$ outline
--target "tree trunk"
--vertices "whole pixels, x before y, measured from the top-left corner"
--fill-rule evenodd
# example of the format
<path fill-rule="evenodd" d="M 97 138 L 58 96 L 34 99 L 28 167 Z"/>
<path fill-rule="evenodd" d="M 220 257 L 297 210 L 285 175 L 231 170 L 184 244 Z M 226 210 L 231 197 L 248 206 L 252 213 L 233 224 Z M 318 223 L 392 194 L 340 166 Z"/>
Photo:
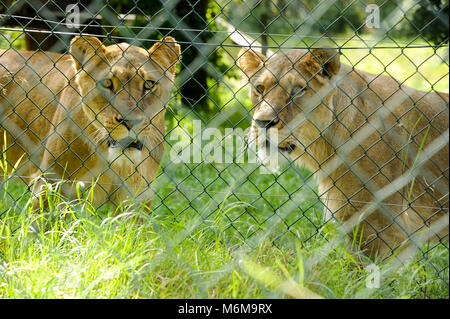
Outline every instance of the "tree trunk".
<path fill-rule="evenodd" d="M 260 27 L 261 38 L 262 52 L 265 55 L 267 55 L 268 38 L 266 29 L 269 17 L 266 13 L 262 13 L 264 14 L 261 14 L 260 21 L 261 22 Z"/>
<path fill-rule="evenodd" d="M 202 67 L 188 75 L 189 79 L 184 83 L 180 89 L 182 97 L 182 104 L 185 106 L 195 108 L 199 107 L 206 108 L 207 84 L 207 71 Z M 207 30 L 206 19 L 206 13 L 208 5 L 208 1 L 204 0 L 200 0 L 191 5 L 189 1 L 180 1 L 174 10 L 176 14 L 190 29 L 201 30 Z M 201 50 L 206 48 L 202 45 L 191 44 L 184 44 L 183 53 L 183 69 L 188 70 L 192 62 L 198 58 L 203 58 L 202 64 L 206 63 L 208 56 L 203 56 Z M 195 39 L 191 39 L 181 33 L 177 40 L 184 42 L 207 42 L 210 35 L 206 32 L 193 31 L 189 34 L 195 35 Z"/>

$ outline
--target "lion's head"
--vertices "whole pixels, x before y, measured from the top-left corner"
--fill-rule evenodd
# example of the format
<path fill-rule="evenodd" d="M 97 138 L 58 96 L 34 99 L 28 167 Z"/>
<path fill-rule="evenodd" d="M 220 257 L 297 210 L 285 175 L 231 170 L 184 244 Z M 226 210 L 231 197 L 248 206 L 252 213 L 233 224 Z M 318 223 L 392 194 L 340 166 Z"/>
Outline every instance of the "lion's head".
<path fill-rule="evenodd" d="M 332 92 L 337 86 L 330 85 L 333 81 L 340 68 L 339 52 L 332 49 L 313 49 L 309 51 L 297 49 L 279 53 L 268 58 L 261 53 L 245 48 L 239 53 L 238 65 L 248 78 L 251 85 L 251 96 L 254 107 L 250 140 L 256 141 L 260 150 L 265 154 L 271 143 L 275 143 L 279 151 L 292 158 L 297 158 L 304 153 L 305 148 L 318 138 L 323 130 L 331 124 L 333 113 L 329 106 L 329 100 Z M 276 130 L 277 136 L 273 134 Z"/>
<path fill-rule="evenodd" d="M 166 37 L 152 46 L 149 50 L 123 43 L 115 45 L 106 46 L 97 38 L 84 36 L 75 38 L 71 41 L 70 52 L 75 61 L 75 66 L 77 73 L 75 80 L 79 87 L 83 108 L 87 118 L 95 127 L 94 142 L 100 144 L 106 144 L 113 157 L 117 157 L 124 153 L 150 153 L 162 143 L 165 131 L 164 126 L 164 120 L 165 106 L 168 101 L 175 75 L 176 64 L 180 58 L 180 47 L 172 37 Z"/>

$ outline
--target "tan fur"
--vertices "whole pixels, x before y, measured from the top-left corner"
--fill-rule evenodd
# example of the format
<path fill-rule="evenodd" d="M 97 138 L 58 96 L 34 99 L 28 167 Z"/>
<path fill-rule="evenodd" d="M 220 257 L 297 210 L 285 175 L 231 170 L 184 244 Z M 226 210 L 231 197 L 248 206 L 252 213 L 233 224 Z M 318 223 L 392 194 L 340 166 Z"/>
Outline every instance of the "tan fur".
<path fill-rule="evenodd" d="M 375 201 L 374 193 L 387 187 L 413 167 L 423 140 L 425 149 L 448 130 L 448 94 L 435 92 L 422 92 L 401 84 L 391 77 L 383 75 L 375 75 L 340 64 L 338 51 L 332 49 L 292 50 L 268 58 L 244 48 L 238 57 L 238 64 L 251 82 L 254 113 L 251 130 L 253 139 L 258 135 L 257 121 L 273 121 L 267 132 L 278 130 L 279 148 L 284 149 L 283 154 L 300 165 L 304 165 L 317 176 L 320 196 L 333 217 L 343 222 L 361 214 L 367 203 Z M 448 240 L 448 216 L 449 148 L 447 142 L 419 171 L 413 183 L 409 183 L 383 200 L 374 212 L 363 217 L 364 220 L 354 232 L 358 238 L 362 237 L 361 248 L 371 256 L 388 256 L 408 238 L 429 229 L 430 225 L 443 218 L 447 223 L 437 234 L 430 230 L 429 236 L 434 240 Z M 305 88 L 301 94 L 292 99 L 289 94 L 296 85 Z M 371 132 L 355 144 L 358 134 L 366 129 Z M 265 139 L 261 137 L 258 141 L 260 149 L 265 147 Z M 265 89 L 262 95 L 258 93 L 256 87 Z"/>
<path fill-rule="evenodd" d="M 144 201 L 151 201 L 150 184 L 153 180 L 163 154 L 165 129 L 164 122 L 165 107 L 173 84 L 176 64 L 180 57 L 180 48 L 172 37 L 166 37 L 148 50 L 123 43 L 117 45 L 105 46 L 95 37 L 76 37 L 71 41 L 70 54 L 64 55 L 47 52 L 0 51 L 0 89 L 1 121 L 0 134 L 6 133 L 8 149 L 6 153 L 8 161 L 13 164 L 25 153 L 26 157 L 21 164 L 17 174 L 26 176 L 46 174 L 47 180 L 62 179 L 77 181 L 96 181 L 94 204 L 99 206 L 109 200 L 116 205 L 133 196 Z M 108 139 L 120 140 L 126 137 L 136 138 L 143 143 L 142 151 L 130 148 L 112 148 L 108 146 Z M 137 124 L 129 130 L 116 119 L 135 120 Z M 150 80 L 156 83 L 151 90 L 144 91 L 144 80 Z M 102 86 L 105 79 L 111 79 L 113 85 L 112 90 Z M 68 196 L 73 197 L 73 186 L 63 189 Z M 3 148 L 3 137 L 0 144 Z"/>

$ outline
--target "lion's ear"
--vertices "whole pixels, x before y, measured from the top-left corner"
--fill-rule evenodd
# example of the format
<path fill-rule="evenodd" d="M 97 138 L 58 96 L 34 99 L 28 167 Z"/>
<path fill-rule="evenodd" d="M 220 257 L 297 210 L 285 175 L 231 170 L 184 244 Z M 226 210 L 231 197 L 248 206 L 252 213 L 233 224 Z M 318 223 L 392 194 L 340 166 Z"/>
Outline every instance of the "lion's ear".
<path fill-rule="evenodd" d="M 339 72 L 340 66 L 340 53 L 335 49 L 329 48 L 331 49 L 325 48 L 327 49 L 311 49 L 310 51 L 306 56 L 304 62 L 307 65 L 312 68 L 312 73 L 318 73 L 322 75 L 330 78 L 334 76 Z"/>
<path fill-rule="evenodd" d="M 181 50 L 180 46 L 173 37 L 167 36 L 162 39 L 156 43 L 148 50 L 151 58 L 154 61 L 159 65 L 164 72 L 168 71 L 171 77 L 175 75 L 176 67 L 177 62 L 180 60 L 181 54 Z"/>
<path fill-rule="evenodd" d="M 267 59 L 263 54 L 252 50 L 248 48 L 242 48 L 239 54 L 237 62 L 238 67 L 249 77 L 255 74 L 264 64 Z"/>
<path fill-rule="evenodd" d="M 93 56 L 98 55 L 103 56 L 105 52 L 105 47 L 99 39 L 95 37 L 87 36 L 76 36 L 71 40 L 70 47 L 70 52 L 74 59 L 77 70 L 80 70 L 83 64 L 87 63 Z"/>

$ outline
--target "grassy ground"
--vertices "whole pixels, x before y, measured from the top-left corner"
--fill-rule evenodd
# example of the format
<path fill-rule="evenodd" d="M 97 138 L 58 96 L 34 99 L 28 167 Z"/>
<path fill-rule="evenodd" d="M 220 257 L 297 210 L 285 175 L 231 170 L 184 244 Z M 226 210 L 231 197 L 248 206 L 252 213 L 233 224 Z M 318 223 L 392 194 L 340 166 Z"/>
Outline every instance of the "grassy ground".
<path fill-rule="evenodd" d="M 137 207 L 125 207 L 113 214 L 105 210 L 97 211 L 90 206 L 88 200 L 78 200 L 68 204 L 52 196 L 54 209 L 49 212 L 50 218 L 30 214 L 30 197 L 24 186 L 12 181 L 2 183 L 0 209 L 0 296 L 6 298 L 257 298 L 323 297 L 328 298 L 369 298 L 448 297 L 448 249 L 442 246 L 431 249 L 425 260 L 412 262 L 408 267 L 395 268 L 393 263 L 378 263 L 382 273 L 380 289 L 366 289 L 369 261 L 355 256 L 344 243 L 339 242 L 327 253 L 324 248 L 336 234 L 336 226 L 332 223 L 324 224 L 320 206 L 315 199 L 308 199 L 313 192 L 307 184 L 298 183 L 298 175 L 306 172 L 289 170 L 277 177 L 251 173 L 247 182 L 239 186 L 240 169 L 235 166 L 217 169 L 204 163 L 195 167 L 181 164 L 166 167 L 156 186 L 157 193 L 151 216 Z M 236 186 L 234 196 L 228 196 L 227 183 Z M 288 200 L 287 193 L 297 199 Z M 295 200 L 296 206 L 288 207 Z"/>

